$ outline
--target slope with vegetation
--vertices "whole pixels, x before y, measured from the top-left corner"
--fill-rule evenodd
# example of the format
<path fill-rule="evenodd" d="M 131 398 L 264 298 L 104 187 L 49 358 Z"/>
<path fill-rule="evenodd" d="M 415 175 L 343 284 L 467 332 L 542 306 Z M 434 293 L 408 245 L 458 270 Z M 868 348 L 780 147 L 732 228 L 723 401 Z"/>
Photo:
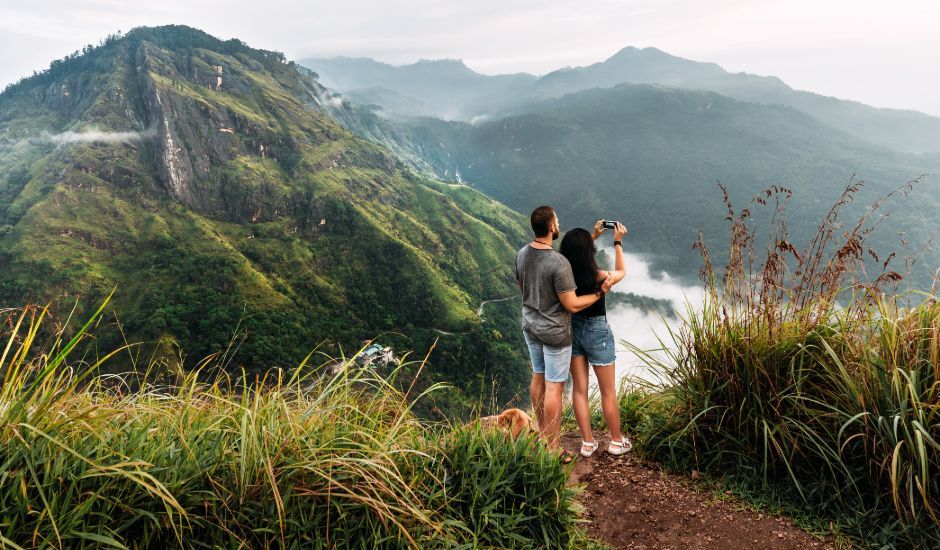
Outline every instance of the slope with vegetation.
<path fill-rule="evenodd" d="M 519 215 L 467 188 L 441 183 L 416 175 L 381 148 L 353 136 L 328 115 L 323 106 L 335 101 L 311 72 L 285 60 L 282 54 L 251 48 L 236 40 L 222 41 L 188 27 L 140 28 L 52 64 L 49 70 L 11 86 L 0 95 L 0 259 L 0 304 L 11 305 L 59 299 L 64 312 L 77 296 L 85 313 L 115 288 L 115 330 L 100 334 L 104 348 L 122 338 L 162 343 L 155 352 L 164 358 L 178 353 L 174 345 L 196 358 L 231 348 L 230 365 L 256 371 L 296 365 L 314 346 L 327 341 L 351 352 L 380 333 L 397 348 L 428 350 L 440 329 L 469 335 L 445 339 L 434 349 L 432 374 L 479 393 L 496 376 L 500 401 L 511 398 L 525 373 L 512 314 L 493 312 L 484 323 L 474 313 L 481 301 L 513 294 L 510 269 L 513 250 L 525 238 Z M 322 350 L 338 355 L 340 348 L 329 344 Z"/>

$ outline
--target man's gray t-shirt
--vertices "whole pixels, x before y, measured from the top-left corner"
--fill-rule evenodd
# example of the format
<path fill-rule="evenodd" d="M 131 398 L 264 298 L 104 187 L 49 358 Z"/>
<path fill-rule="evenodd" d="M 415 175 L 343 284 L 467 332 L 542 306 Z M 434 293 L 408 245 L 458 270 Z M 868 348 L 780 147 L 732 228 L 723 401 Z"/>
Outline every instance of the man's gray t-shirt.
<path fill-rule="evenodd" d="M 516 254 L 515 274 L 522 291 L 522 329 L 546 345 L 556 347 L 571 345 L 571 326 L 570 315 L 564 308 L 558 298 L 558 293 L 576 290 L 576 285 L 569 262 L 564 256 L 552 249 L 538 249 L 527 245 Z"/>

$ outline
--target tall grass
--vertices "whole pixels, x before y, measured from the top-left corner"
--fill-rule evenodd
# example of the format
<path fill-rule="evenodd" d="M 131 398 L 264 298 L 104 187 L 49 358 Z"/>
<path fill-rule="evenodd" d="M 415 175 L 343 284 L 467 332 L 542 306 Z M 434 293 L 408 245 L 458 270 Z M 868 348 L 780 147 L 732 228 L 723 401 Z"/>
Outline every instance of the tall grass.
<path fill-rule="evenodd" d="M 724 194 L 731 230 L 729 261 L 720 274 L 713 270 L 708 249 L 700 238 L 697 245 L 703 256 L 707 298 L 702 306 L 690 306 L 684 327 L 664 337 L 666 354 L 633 350 L 669 378 L 671 406 L 663 419 L 646 425 L 645 452 L 676 465 L 744 477 L 790 488 L 795 497 L 825 514 L 859 514 L 872 519 L 864 528 L 873 529 L 876 523 L 893 537 L 937 536 L 940 514 L 940 307 L 930 295 L 902 296 L 896 291 L 903 274 L 893 269 L 894 254 L 882 259 L 864 244 L 883 218 L 878 214 L 886 199 L 911 192 L 917 179 L 873 204 L 855 223 L 843 225 L 839 215 L 862 185 L 852 183 L 819 226 L 815 237 L 800 250 L 788 240 L 785 211 L 790 191 L 771 187 L 738 212 Z M 758 240 L 749 221 L 751 209 L 773 205 L 772 227 L 765 240 Z"/>
<path fill-rule="evenodd" d="M 38 344 L 47 311 L 34 309 L 6 311 L 0 369 L 0 547 L 299 547 L 328 548 L 471 547 L 550 547 L 571 545 L 577 513 L 573 490 L 565 486 L 566 472 L 555 457 L 530 437 L 511 443 L 500 433 L 422 425 L 410 411 L 410 401 L 387 380 L 353 367 L 340 376 L 320 379 L 305 363 L 289 375 L 277 372 L 256 380 L 218 376 L 208 382 L 197 372 L 187 373 L 174 386 L 158 386 L 143 378 L 96 375 L 98 365 L 122 349 L 93 362 L 77 359 L 102 311 L 67 339 L 62 326 L 44 346 Z"/>

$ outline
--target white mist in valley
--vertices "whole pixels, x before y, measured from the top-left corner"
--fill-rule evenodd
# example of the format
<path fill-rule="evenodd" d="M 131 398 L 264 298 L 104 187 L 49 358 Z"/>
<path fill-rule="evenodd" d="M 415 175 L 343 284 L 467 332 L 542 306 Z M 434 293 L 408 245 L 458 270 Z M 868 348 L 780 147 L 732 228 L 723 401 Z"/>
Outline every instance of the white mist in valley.
<path fill-rule="evenodd" d="M 688 303 L 701 304 L 704 299 L 703 287 L 697 286 L 686 286 L 679 280 L 664 272 L 652 273 L 649 260 L 640 254 L 624 252 L 626 276 L 620 283 L 613 287 L 613 292 L 633 294 L 668 302 L 675 314 L 672 318 L 628 304 L 609 304 L 607 314 L 608 321 L 612 328 L 617 345 L 617 376 L 619 380 L 634 379 L 655 383 L 660 382 L 660 377 L 645 366 L 643 362 L 624 346 L 623 340 L 643 350 L 659 349 L 664 345 L 672 345 L 667 328 L 678 329 Z M 606 250 L 607 257 L 613 259 L 613 248 Z M 596 380 L 591 372 L 592 386 L 596 385 Z"/>
<path fill-rule="evenodd" d="M 66 131 L 61 133 L 53 134 L 44 132 L 40 134 L 39 140 L 52 143 L 59 145 L 81 143 L 104 143 L 137 142 L 153 138 L 156 134 L 156 130 L 148 129 L 141 131 L 105 131 L 94 128 L 89 128 L 79 132 Z"/>
<path fill-rule="evenodd" d="M 135 143 L 153 139 L 157 134 L 156 130 L 152 128 L 136 131 L 116 131 L 102 130 L 95 127 L 88 127 L 80 131 L 68 131 L 53 133 L 43 130 L 32 130 L 28 128 L 12 133 L 7 129 L 4 135 L 0 135 L 0 150 L 7 152 L 16 152 L 43 144 L 52 144 L 56 146 L 65 146 L 74 144 Z"/>

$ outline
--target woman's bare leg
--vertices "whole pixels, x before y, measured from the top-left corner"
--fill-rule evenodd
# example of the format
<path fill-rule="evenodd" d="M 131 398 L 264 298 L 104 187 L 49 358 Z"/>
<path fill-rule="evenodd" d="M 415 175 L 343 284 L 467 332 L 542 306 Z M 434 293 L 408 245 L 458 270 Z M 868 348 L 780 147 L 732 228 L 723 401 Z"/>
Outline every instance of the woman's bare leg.
<path fill-rule="evenodd" d="M 589 380 L 589 370 L 586 358 L 583 356 L 573 356 L 571 360 L 572 392 L 572 403 L 575 416 L 583 441 L 588 442 L 594 441 L 591 426 L 591 419 L 588 396 Z"/>
<path fill-rule="evenodd" d="M 609 431 L 612 441 L 620 441 L 622 436 L 620 421 L 620 410 L 617 395 L 617 382 L 616 377 L 615 364 L 603 366 L 595 366 L 594 371 L 598 380 L 598 385 L 601 397 L 601 403 L 602 409 Z"/>

